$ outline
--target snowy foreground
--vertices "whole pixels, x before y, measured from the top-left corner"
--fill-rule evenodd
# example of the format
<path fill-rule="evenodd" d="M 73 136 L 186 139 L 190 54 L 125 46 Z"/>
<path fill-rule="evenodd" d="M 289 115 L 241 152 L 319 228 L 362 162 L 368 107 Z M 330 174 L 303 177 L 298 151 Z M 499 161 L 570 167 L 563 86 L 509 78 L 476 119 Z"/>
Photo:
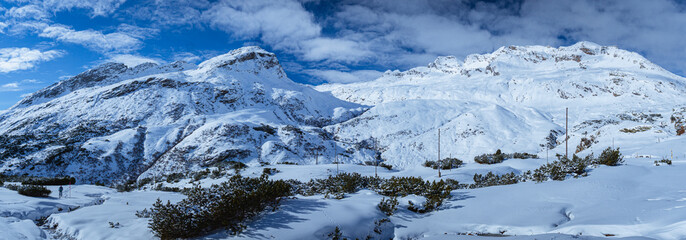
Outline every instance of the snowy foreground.
<path fill-rule="evenodd" d="M 247 224 L 247 230 L 236 237 L 221 231 L 205 237 L 211 239 L 331 239 L 327 236 L 338 226 L 345 237 L 363 239 L 369 234 L 378 239 L 472 239 L 493 238 L 497 235 L 507 235 L 506 239 L 593 239 L 597 238 L 680 239 L 686 238 L 686 162 L 683 152 L 675 152 L 674 165 L 655 166 L 653 162 L 656 158 L 636 158 L 626 151 L 625 164 L 621 166 L 592 168 L 588 177 L 538 183 L 528 182 L 511 185 L 453 191 L 452 196 L 439 211 L 419 215 L 406 209 L 408 201 L 421 202 L 423 197 L 413 195 L 400 199 L 399 209 L 388 222 L 378 221 L 387 217 L 376 208 L 382 196 L 367 190 L 348 195 L 343 200 L 327 199 L 320 195 L 306 197 L 300 196 L 285 200 L 277 211 L 265 213 Z M 77 185 L 72 188 L 70 197 L 57 199 L 55 186 L 50 199 L 26 197 L 4 188 L 0 188 L 0 239 L 154 239 L 153 233 L 147 227 L 147 219 L 135 217 L 135 211 L 150 207 L 157 198 L 177 202 L 185 197 L 177 193 L 152 191 L 139 191 L 120 193 L 108 188 L 88 185 Z M 511 160 L 488 166 L 470 163 L 461 168 L 443 172 L 443 178 L 453 178 L 468 184 L 473 174 L 493 171 L 498 173 L 519 172 L 536 168 L 547 160 L 543 159 Z M 336 164 L 320 165 L 271 165 L 281 171 L 271 177 L 275 179 L 297 179 L 303 181 L 313 178 L 322 178 L 336 173 Z M 435 170 L 424 168 L 396 171 L 378 168 L 380 177 L 415 175 L 431 180 L 438 178 Z M 374 175 L 374 167 L 348 164 L 339 165 L 340 172 L 356 172 L 366 175 Z M 263 168 L 255 166 L 243 170 L 243 175 L 254 176 L 261 174 Z M 199 182 L 206 186 L 224 179 L 206 179 Z M 38 228 L 32 220 L 47 217 L 43 226 Z M 168 186 L 187 186 L 188 179 Z M 683 139 L 674 139 L 672 143 L 683 146 Z"/>

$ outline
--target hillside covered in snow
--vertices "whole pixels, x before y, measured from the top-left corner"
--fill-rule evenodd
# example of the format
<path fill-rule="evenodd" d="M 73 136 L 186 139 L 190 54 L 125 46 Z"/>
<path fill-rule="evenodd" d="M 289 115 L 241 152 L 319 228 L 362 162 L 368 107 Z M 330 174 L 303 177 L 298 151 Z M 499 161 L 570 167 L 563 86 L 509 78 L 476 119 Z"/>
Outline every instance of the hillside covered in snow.
<path fill-rule="evenodd" d="M 341 162 L 358 163 L 373 160 L 380 151 L 380 161 L 401 169 L 413 168 L 438 157 L 437 133 L 441 131 L 441 154 L 471 162 L 474 156 L 502 149 L 505 153 L 524 152 L 551 157 L 565 152 L 565 108 L 569 108 L 569 152 L 585 156 L 617 143 L 629 141 L 651 144 L 683 134 L 686 110 L 686 80 L 655 65 L 636 53 L 586 42 L 581 42 L 568 47 L 520 46 L 503 47 L 490 54 L 471 55 L 462 61 L 450 56 L 440 57 L 426 67 L 419 67 L 404 71 L 389 71 L 374 81 L 345 84 L 329 84 L 312 87 L 289 80 L 274 54 L 256 47 L 244 47 L 195 65 L 181 62 L 160 66 L 148 63 L 133 67 L 113 63 L 105 64 L 31 94 L 0 115 L 0 171 L 10 175 L 23 174 L 51 176 L 71 175 L 84 182 L 118 182 L 227 164 L 233 161 L 251 164 L 284 162 L 306 164 Z M 668 152 L 645 152 L 623 147 L 622 152 L 630 156 L 666 156 Z"/>
<path fill-rule="evenodd" d="M 453 57 L 440 57 L 427 66 L 403 71 L 389 71 L 375 81 L 311 86 L 295 83 L 286 76 L 275 55 L 257 47 L 244 47 L 210 59 L 197 65 L 181 62 L 166 65 L 144 64 L 134 67 L 113 63 L 105 64 L 31 94 L 0 115 L 0 231 L 9 239 L 155 239 L 196 237 L 206 239 L 572 239 L 685 239 L 686 191 L 680 183 L 686 179 L 686 80 L 653 64 L 634 52 L 582 42 L 568 47 L 517 46 L 503 47 L 490 54 L 472 55 L 461 61 Z M 65 197 L 59 195 L 58 185 L 46 187 L 46 197 L 27 196 L 22 190 L 36 183 L 29 176 L 76 176 L 76 185 L 65 186 Z M 423 164 L 437 158 L 439 129 L 441 157 L 458 157 L 463 163 L 440 172 Z M 506 153 L 499 163 L 478 164 L 473 157 L 498 151 L 536 157 L 516 158 Z M 565 154 L 565 147 L 583 158 L 559 159 L 554 155 Z M 565 128 L 565 108 L 569 109 L 569 132 Z M 371 166 L 377 158 L 383 167 Z"/>
<path fill-rule="evenodd" d="M 649 144 L 684 133 L 684 115 L 686 111 L 686 79 L 671 73 L 650 62 L 638 54 L 613 47 L 600 46 L 589 42 L 580 42 L 571 46 L 555 48 L 542 46 L 516 46 L 502 47 L 489 54 L 471 55 L 460 61 L 453 56 L 440 57 L 425 67 L 419 67 L 404 71 L 388 71 L 381 77 L 372 81 L 347 84 L 328 84 L 315 87 L 321 91 L 329 92 L 341 99 L 374 107 L 355 119 L 327 127 L 335 135 L 347 140 L 377 138 L 383 148 L 382 158 L 395 166 L 410 167 L 427 160 L 436 160 L 438 130 L 441 130 L 441 156 L 451 156 L 470 161 L 477 155 L 501 149 L 506 152 L 530 152 L 544 157 L 549 147 L 549 156 L 565 153 L 565 108 L 569 108 L 569 154 L 587 155 L 612 145 L 614 141 L 634 141 Z M 622 149 L 629 155 L 667 156 L 668 152 L 637 152 L 633 149 Z"/>
<path fill-rule="evenodd" d="M 67 175 L 76 176 L 80 181 L 109 183 L 162 173 L 181 172 L 194 169 L 225 164 L 230 161 L 242 162 L 261 161 L 271 163 L 286 161 L 298 163 L 316 163 L 318 156 L 334 150 L 335 142 L 321 127 L 350 119 L 365 110 L 364 106 L 343 101 L 294 82 L 287 78 L 275 55 L 256 47 L 244 47 L 205 61 L 196 66 L 181 61 L 162 66 L 148 63 L 131 68 L 122 64 L 108 63 L 43 89 L 25 98 L 0 116 L 0 170 L 9 175 L 24 174 L 51 176 Z M 348 145 L 340 147 L 339 152 L 348 151 L 349 158 L 365 159 L 367 149 Z"/>

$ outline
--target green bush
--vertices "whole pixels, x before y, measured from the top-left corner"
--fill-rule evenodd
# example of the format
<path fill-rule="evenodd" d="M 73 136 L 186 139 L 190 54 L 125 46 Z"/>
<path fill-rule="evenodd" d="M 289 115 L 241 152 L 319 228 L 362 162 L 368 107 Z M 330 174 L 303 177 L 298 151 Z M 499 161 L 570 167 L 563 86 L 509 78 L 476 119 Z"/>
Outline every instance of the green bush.
<path fill-rule="evenodd" d="M 481 164 L 493 164 L 500 163 L 507 159 L 517 158 L 518 159 L 523 159 L 538 158 L 538 156 L 534 154 L 531 154 L 524 152 L 523 153 L 515 152 L 511 154 L 507 154 L 503 153 L 499 148 L 494 154 L 484 154 L 474 157 L 474 161 Z"/>
<path fill-rule="evenodd" d="M 597 164 L 600 164 L 610 166 L 616 166 L 621 164 L 624 162 L 623 157 L 620 152 L 618 147 L 616 150 L 609 147 L 608 148 L 604 150 L 598 158 L 597 160 Z"/>
<path fill-rule="evenodd" d="M 397 209 L 397 207 L 399 203 L 396 197 L 391 197 L 387 199 L 386 198 L 382 198 L 382 199 L 378 205 L 379 210 L 388 216 L 391 216 Z"/>
<path fill-rule="evenodd" d="M 387 164 L 383 163 L 380 163 L 379 166 L 384 168 L 388 170 L 392 170 L 392 165 Z"/>
<path fill-rule="evenodd" d="M 23 185 L 64 185 L 75 184 L 76 181 L 74 177 L 70 177 L 66 176 L 67 177 L 54 177 L 30 178 L 23 181 L 22 182 Z"/>
<path fill-rule="evenodd" d="M 43 186 L 35 185 L 23 185 L 18 187 L 17 192 L 22 195 L 34 197 L 48 197 L 51 192 L 51 191 Z"/>
<path fill-rule="evenodd" d="M 438 169 L 439 167 L 443 170 L 458 168 L 464 163 L 460 160 L 456 158 L 446 158 L 438 161 L 426 161 L 424 164 L 425 167 L 429 167 L 434 169 Z"/>
<path fill-rule="evenodd" d="M 521 153 L 516 152 L 512 154 L 511 158 L 524 159 L 537 158 L 539 157 L 535 154 L 530 154 L 525 152 Z"/>
<path fill-rule="evenodd" d="M 270 175 L 270 176 L 275 174 L 281 171 L 277 170 L 279 169 L 273 168 L 264 168 L 263 170 L 263 174 Z"/>
<path fill-rule="evenodd" d="M 339 173 L 339 174 L 330 176 L 324 179 L 313 179 L 299 187 L 300 193 L 304 195 L 308 195 L 323 194 L 327 197 L 332 197 L 338 199 L 343 198 L 345 193 L 354 193 L 365 188 L 374 188 L 369 185 L 379 180 L 371 177 L 362 176 L 358 173 Z"/>
<path fill-rule="evenodd" d="M 183 173 L 177 172 L 179 173 L 172 173 L 165 176 L 166 178 L 166 182 L 171 183 L 176 183 L 180 181 L 182 179 L 186 177 L 184 173 Z"/>
<path fill-rule="evenodd" d="M 672 165 L 672 161 L 668 159 L 662 159 L 658 161 L 657 160 L 653 162 L 656 166 L 660 166 L 661 162 L 662 163 L 669 165 Z M 0 185 L 1 187 L 1 182 Z"/>
<path fill-rule="evenodd" d="M 276 133 L 276 129 L 268 125 L 266 125 L 262 124 L 261 126 L 253 127 L 253 129 L 257 131 L 261 131 L 267 133 L 271 135 L 274 135 Z"/>
<path fill-rule="evenodd" d="M 427 187 L 424 194 L 422 194 L 426 197 L 426 201 L 424 204 L 423 209 L 418 210 L 417 212 L 422 213 L 430 212 L 438 209 L 442 204 L 444 200 L 448 199 L 452 195 L 450 195 L 453 188 L 443 180 L 437 181 L 439 182 L 434 181 L 430 184 Z"/>
<path fill-rule="evenodd" d="M 185 192 L 187 198 L 173 205 L 169 201 L 165 204 L 158 200 L 149 211 L 151 218 L 149 225 L 155 235 L 163 239 L 189 238 L 198 236 L 220 228 L 226 228 L 237 234 L 245 228 L 244 222 L 258 214 L 268 207 L 276 208 L 283 197 L 291 195 L 291 186 L 283 180 L 273 181 L 269 180 L 265 177 L 257 178 L 243 177 L 236 175 L 227 182 L 207 188 L 196 187 Z"/>
<path fill-rule="evenodd" d="M 499 149 L 493 154 L 484 154 L 477 156 L 475 156 L 474 161 L 480 164 L 491 164 L 502 163 L 505 159 L 507 154 L 503 154 L 501 150 Z"/>
<path fill-rule="evenodd" d="M 377 191 L 380 195 L 395 197 L 401 197 L 413 194 L 416 195 L 422 195 L 425 191 L 427 187 L 428 182 L 425 182 L 422 178 L 418 177 L 408 176 L 410 177 L 393 177 L 383 180 L 379 187 Z"/>
<path fill-rule="evenodd" d="M 512 172 L 507 174 L 501 175 L 494 174 L 494 173 L 489 171 L 486 175 L 476 174 L 473 176 L 474 184 L 469 188 L 477 188 L 493 186 L 502 185 L 516 184 L 521 180 L 519 176 Z"/>
<path fill-rule="evenodd" d="M 342 233 L 339 227 L 337 226 L 336 226 L 333 232 L 328 234 L 327 236 L 332 238 L 330 239 L 332 240 L 346 240 L 346 238 L 343 238 Z"/>

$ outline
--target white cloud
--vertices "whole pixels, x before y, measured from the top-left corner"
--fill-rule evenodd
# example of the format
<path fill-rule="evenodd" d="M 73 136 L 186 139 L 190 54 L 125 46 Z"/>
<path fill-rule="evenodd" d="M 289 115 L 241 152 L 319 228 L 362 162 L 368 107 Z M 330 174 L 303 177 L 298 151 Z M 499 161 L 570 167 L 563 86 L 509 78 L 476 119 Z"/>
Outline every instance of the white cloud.
<path fill-rule="evenodd" d="M 117 28 L 117 32 L 125 34 L 135 38 L 142 39 L 144 39 L 152 37 L 158 34 L 161 31 L 158 29 L 141 27 L 127 24 L 120 24 Z"/>
<path fill-rule="evenodd" d="M 64 55 L 64 52 L 56 50 L 42 51 L 34 49 L 24 48 L 2 48 L 0 51 L 0 72 L 4 73 L 32 68 L 39 62 L 48 61 L 61 56 Z"/>
<path fill-rule="evenodd" d="M 104 34 L 102 32 L 89 29 L 87 30 L 76 31 L 70 27 L 62 25 L 53 25 L 44 28 L 38 36 L 56 39 L 65 42 L 83 45 L 93 50 L 101 52 L 127 52 L 139 49 L 143 42 L 137 38 L 137 36 L 122 32 L 116 32 Z"/>
<path fill-rule="evenodd" d="M 316 38 L 308 40 L 302 42 L 303 51 L 303 59 L 310 61 L 317 61 L 321 60 L 351 62 L 357 62 L 368 56 L 372 55 L 373 53 L 365 49 L 366 47 L 359 43 L 351 40 L 326 38 Z"/>
<path fill-rule="evenodd" d="M 111 14 L 118 9 L 120 5 L 124 3 L 127 0 L 43 0 L 42 4 L 45 8 L 55 12 L 67 10 L 71 10 L 73 8 L 80 8 L 92 10 L 91 11 L 92 16 L 105 16 Z"/>
<path fill-rule="evenodd" d="M 206 0 L 155 0 L 150 4 L 139 6 L 134 8 L 126 9 L 132 16 L 139 19 L 150 20 L 154 25 L 161 26 L 197 25 L 201 22 L 202 10 L 205 10 L 211 6 L 210 2 Z"/>
<path fill-rule="evenodd" d="M 173 59 L 176 61 L 183 61 L 191 63 L 193 63 L 197 62 L 201 60 L 201 57 L 189 52 L 181 52 L 183 53 L 178 53 L 174 54 Z"/>
<path fill-rule="evenodd" d="M 4 29 L 7 28 L 8 24 L 4 22 L 0 22 L 0 33 L 5 33 Z"/>
<path fill-rule="evenodd" d="M 348 83 L 373 80 L 381 76 L 383 73 L 378 71 L 372 70 L 359 70 L 346 72 L 337 70 L 316 70 L 305 70 L 305 73 L 316 77 L 327 82 L 332 83 Z"/>
<path fill-rule="evenodd" d="M 127 54 L 118 54 L 120 55 L 115 55 L 110 57 L 106 62 L 113 62 L 122 63 L 128 66 L 129 67 L 134 67 L 144 63 L 149 63 L 147 62 L 158 64 L 164 63 L 164 61 L 159 59 L 143 57 L 143 56 Z"/>
<path fill-rule="evenodd" d="M 41 7 L 37 5 L 31 4 L 19 7 L 14 7 L 10 8 L 6 15 L 13 18 L 24 19 L 32 19 L 37 20 L 49 18 L 49 14 Z"/>
<path fill-rule="evenodd" d="M 27 85 L 33 85 L 40 84 L 41 82 L 34 79 L 26 79 L 19 82 L 13 82 L 0 85 L 0 92 L 13 92 L 25 90 L 24 87 Z"/>
<path fill-rule="evenodd" d="M 237 37 L 244 38 L 253 38 L 258 37 L 264 42 L 278 49 L 297 49 L 297 45 L 300 41 L 314 38 L 319 36 L 321 32 L 321 27 L 314 22 L 313 14 L 305 10 L 299 2 L 292 0 L 277 1 L 261 0 L 253 0 L 231 1 L 226 0 L 218 3 L 203 13 L 203 17 L 214 27 L 232 34 Z"/>
<path fill-rule="evenodd" d="M 11 88 L 9 89 L 15 89 L 19 87 L 19 83 L 15 82 L 10 83 L 4 84 L 2 86 L 3 89 Z"/>

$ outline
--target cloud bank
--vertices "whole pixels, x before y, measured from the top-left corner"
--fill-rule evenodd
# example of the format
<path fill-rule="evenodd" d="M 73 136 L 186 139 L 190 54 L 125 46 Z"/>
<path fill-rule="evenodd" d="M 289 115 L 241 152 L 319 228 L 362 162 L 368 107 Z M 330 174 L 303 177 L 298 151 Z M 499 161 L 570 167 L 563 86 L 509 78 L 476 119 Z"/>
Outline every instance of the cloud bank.
<path fill-rule="evenodd" d="M 0 9 L 0 33 L 17 34 L 29 32 L 46 39 L 62 43 L 76 44 L 107 56 L 119 54 L 141 55 L 138 51 L 156 41 L 175 41 L 171 39 L 154 39 L 162 32 L 202 32 L 215 31 L 225 33 L 215 41 L 240 42 L 259 45 L 277 53 L 297 67 L 290 69 L 310 76 L 317 81 L 346 82 L 368 79 L 360 74 L 362 70 L 379 71 L 390 69 L 404 69 L 429 63 L 438 56 L 451 55 L 461 58 L 473 53 L 486 53 L 506 45 L 569 45 L 579 41 L 589 41 L 639 52 L 650 60 L 678 74 L 686 74 L 686 44 L 681 43 L 686 36 L 686 3 L 674 0 L 641 1 L 637 0 L 560 0 L 556 1 L 522 0 L 487 1 L 463 0 L 348 0 L 336 1 L 314 0 L 286 0 L 278 1 L 256 0 L 145 0 L 141 1 L 107 0 L 27 0 L 14 2 L 16 6 Z M 107 18 L 120 23 L 117 27 L 104 29 L 78 28 L 53 21 L 56 13 L 84 9 L 92 19 Z"/>
<path fill-rule="evenodd" d="M 0 51 L 0 73 L 6 73 L 19 70 L 23 70 L 28 69 L 34 67 L 37 63 L 45 61 L 49 61 L 55 58 L 61 57 L 64 53 L 60 51 L 56 50 L 40 51 L 40 50 L 25 48 L 2 48 Z"/>

